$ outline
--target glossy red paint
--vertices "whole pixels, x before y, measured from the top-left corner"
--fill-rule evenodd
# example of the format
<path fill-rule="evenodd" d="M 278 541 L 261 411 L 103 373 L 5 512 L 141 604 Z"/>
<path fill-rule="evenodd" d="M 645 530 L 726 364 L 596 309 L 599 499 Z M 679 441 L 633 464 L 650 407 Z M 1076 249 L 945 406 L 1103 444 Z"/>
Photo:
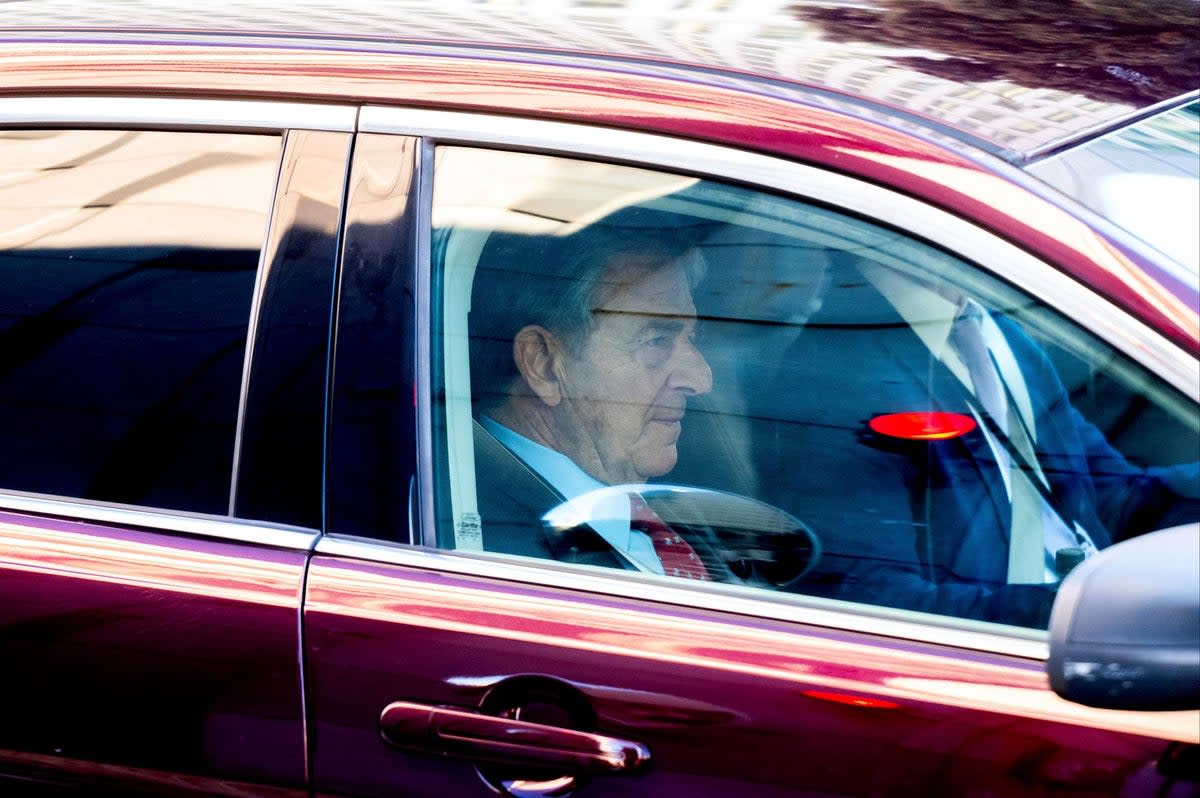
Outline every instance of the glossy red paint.
<path fill-rule="evenodd" d="M 412 796 L 466 794 L 478 789 L 471 764 L 392 749 L 376 734 L 378 715 L 393 700 L 475 709 L 489 702 L 488 696 L 526 681 L 550 682 L 581 695 L 594 707 L 599 731 L 649 745 L 654 765 L 645 776 L 596 780 L 591 794 L 728 796 L 753 783 L 758 795 L 835 794 L 853 782 L 857 795 L 904 796 L 984 790 L 995 796 L 1026 796 L 1082 783 L 1064 762 L 1086 763 L 1090 788 L 1121 792 L 1151 770 L 1164 745 L 1141 735 L 1161 726 L 1163 716 L 1107 713 L 1067 704 L 1048 692 L 1039 662 L 959 651 L 950 659 L 943 647 L 810 627 L 700 610 L 388 566 L 317 557 L 310 570 L 306 618 L 314 749 L 313 772 L 319 792 L 384 796 L 397 783 L 411 785 Z M 825 769 L 796 770 L 797 750 Z M 1176 717 L 1176 732 L 1186 737 L 1194 714 Z M 1087 726 L 1110 726 L 1103 734 Z"/>
<path fill-rule="evenodd" d="M 447 50 L 440 53 L 380 53 L 293 47 L 284 39 L 275 47 L 238 47 L 198 37 L 194 45 L 98 42 L 9 42 L 0 70 L 0 93 L 118 93 L 129 91 L 194 95 L 391 103 L 422 107 L 496 112 L 604 124 L 685 136 L 805 161 L 891 187 L 971 219 L 1066 270 L 1081 282 L 1091 285 L 1189 351 L 1200 351 L 1200 308 L 1194 307 L 1195 289 L 1119 247 L 1038 193 L 1009 165 L 980 156 L 968 157 L 896 129 L 776 97 L 705 84 L 699 72 L 694 80 L 671 79 L 598 65 L 589 68 L 523 60 L 519 51 L 488 59 Z"/>
<path fill-rule="evenodd" d="M 68 784 L 78 781 L 123 792 L 149 790 L 174 795 L 305 795 L 304 744 L 298 671 L 297 605 L 305 554 L 107 526 L 4 513 L 0 519 L 0 649 L 4 651 L 0 695 L 5 710 L 0 729 L 0 760 L 6 773 L 25 772 L 33 780 Z"/>
<path fill-rule="evenodd" d="M 901 704 L 886 699 L 870 698 L 852 694 L 815 690 L 804 691 L 805 696 L 829 702 L 872 709 L 888 710 L 901 708 Z"/>

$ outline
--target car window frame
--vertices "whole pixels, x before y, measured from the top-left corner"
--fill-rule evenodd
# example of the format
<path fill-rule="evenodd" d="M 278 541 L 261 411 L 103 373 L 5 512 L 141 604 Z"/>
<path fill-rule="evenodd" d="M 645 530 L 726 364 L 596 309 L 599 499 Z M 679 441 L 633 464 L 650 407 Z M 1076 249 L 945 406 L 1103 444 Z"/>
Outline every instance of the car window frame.
<path fill-rule="evenodd" d="M 311 550 L 321 531 L 316 528 L 234 517 L 232 511 L 255 335 L 265 284 L 264 260 L 268 257 L 272 238 L 278 235 L 279 209 L 275 207 L 290 131 L 322 131 L 355 134 L 356 107 L 280 101 L 148 97 L 135 95 L 6 97 L 0 109 L 0 128 L 105 129 L 271 134 L 280 137 L 279 160 L 260 251 L 247 328 L 247 344 L 239 391 L 238 417 L 231 471 L 229 513 L 215 514 L 93 500 L 0 488 L 0 510 L 58 516 L 91 523 L 127 525 L 191 537 L 205 537 L 294 550 Z"/>
<path fill-rule="evenodd" d="M 420 138 L 415 195 L 418 202 L 418 231 L 411 254 L 416 260 L 417 331 L 413 344 L 418 371 L 416 516 L 427 545 L 435 528 L 433 501 L 432 340 L 431 248 L 434 151 L 440 144 L 511 150 L 606 161 L 741 184 L 821 204 L 900 229 L 945 248 L 1068 315 L 1082 327 L 1130 357 L 1186 396 L 1196 396 L 1189 387 L 1200 382 L 1200 364 L 1174 343 L 1057 268 L 979 226 L 922 201 L 867 182 L 789 160 L 728 147 L 627 130 L 506 116 L 367 105 L 360 110 L 358 132 Z M 621 572 L 603 573 L 548 561 L 522 562 L 496 555 L 441 550 L 428 546 L 366 540 L 330 533 L 317 542 L 316 553 L 635 598 L 896 637 L 1039 660 L 1048 657 L 1047 632 L 865 605 L 852 605 L 810 597 L 780 603 L 772 594 L 748 595 L 746 590 L 723 585 L 679 586 Z"/>

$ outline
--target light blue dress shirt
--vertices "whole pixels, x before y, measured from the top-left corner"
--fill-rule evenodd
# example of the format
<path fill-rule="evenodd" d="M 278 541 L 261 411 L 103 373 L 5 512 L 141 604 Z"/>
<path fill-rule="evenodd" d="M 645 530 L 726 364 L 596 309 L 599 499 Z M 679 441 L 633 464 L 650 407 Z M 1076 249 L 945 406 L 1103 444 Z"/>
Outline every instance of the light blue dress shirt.
<path fill-rule="evenodd" d="M 584 471 L 567 456 L 533 441 L 484 415 L 479 421 L 482 426 L 531 469 L 543 478 L 566 499 L 570 500 L 607 486 Z M 633 567 L 642 571 L 660 574 L 665 572 L 647 533 L 630 529 L 630 509 L 628 501 L 623 494 L 618 494 L 601 501 L 597 506 L 596 518 L 589 519 L 589 525 Z"/>

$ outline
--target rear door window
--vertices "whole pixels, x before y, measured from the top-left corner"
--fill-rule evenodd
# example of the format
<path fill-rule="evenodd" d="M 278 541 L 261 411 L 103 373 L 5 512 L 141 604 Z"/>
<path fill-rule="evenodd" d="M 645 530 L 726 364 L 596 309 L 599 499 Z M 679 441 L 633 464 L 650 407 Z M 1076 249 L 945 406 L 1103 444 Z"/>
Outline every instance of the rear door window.
<path fill-rule="evenodd" d="M 234 447 L 252 297 L 278 166 L 281 138 L 275 135 L 114 130 L 8 130 L 0 132 L 0 419 L 0 489 L 222 514 L 228 512 Z"/>

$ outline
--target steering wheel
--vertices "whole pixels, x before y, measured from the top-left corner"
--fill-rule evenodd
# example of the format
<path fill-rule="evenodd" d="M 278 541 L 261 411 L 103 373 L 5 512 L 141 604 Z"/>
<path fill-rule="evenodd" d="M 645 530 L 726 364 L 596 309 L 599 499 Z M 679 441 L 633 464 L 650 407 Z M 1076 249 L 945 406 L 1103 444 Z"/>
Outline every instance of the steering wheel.
<path fill-rule="evenodd" d="M 821 555 L 821 541 L 808 525 L 781 509 L 749 497 L 705 488 L 664 484 L 606 486 L 562 502 L 544 514 L 543 523 L 560 534 L 608 520 L 616 521 L 627 508 L 629 495 L 640 495 L 667 525 L 680 534 L 707 560 L 718 558 L 738 581 L 781 589 L 792 588 L 816 567 Z"/>

